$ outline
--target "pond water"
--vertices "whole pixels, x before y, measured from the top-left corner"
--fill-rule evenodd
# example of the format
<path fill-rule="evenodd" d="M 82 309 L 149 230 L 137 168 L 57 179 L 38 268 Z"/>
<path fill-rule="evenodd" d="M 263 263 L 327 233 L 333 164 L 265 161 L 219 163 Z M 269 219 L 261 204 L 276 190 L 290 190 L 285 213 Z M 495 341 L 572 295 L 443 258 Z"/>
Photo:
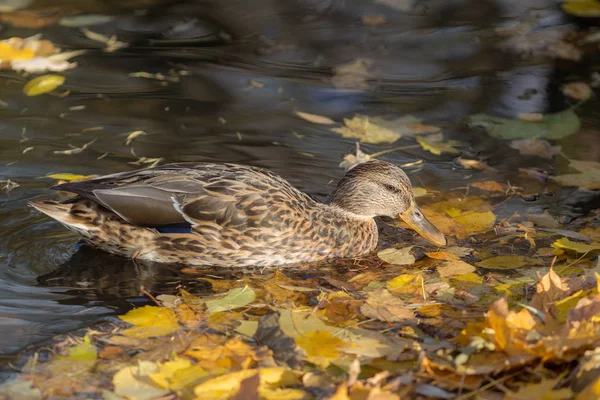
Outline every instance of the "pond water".
<path fill-rule="evenodd" d="M 337 121 L 359 114 L 397 117 L 412 115 L 443 129 L 446 138 L 460 140 L 465 157 L 485 160 L 494 170 L 493 179 L 525 187 L 525 193 L 533 195 L 543 191 L 519 175 L 519 167 L 565 172 L 568 161 L 559 157 L 552 160 L 522 157 L 504 141 L 491 138 L 481 129 L 468 127 L 464 119 L 476 113 L 513 117 L 520 113 L 545 113 L 566 108 L 570 104 L 558 87 L 573 74 L 586 74 L 585 66 L 532 55 L 526 50 L 562 31 L 573 29 L 573 22 L 550 0 L 511 1 L 449 0 L 415 2 L 386 0 L 372 1 L 333 0 L 169 1 L 36 0 L 29 5 L 113 16 L 110 21 L 86 28 L 128 43 L 128 47 L 112 52 L 103 51 L 103 44 L 89 40 L 80 29 L 56 24 L 37 29 L 2 26 L 0 38 L 25 37 L 39 33 L 64 50 L 86 49 L 86 53 L 74 59 L 79 66 L 62 73 L 68 95 L 25 96 L 21 90 L 28 79 L 12 71 L 0 72 L 0 179 L 15 182 L 20 186 L 0 193 L 0 353 L 7 355 L 53 335 L 70 331 L 147 301 L 140 291 L 140 286 L 154 294 L 171 293 L 182 283 L 198 292 L 211 290 L 172 266 L 142 265 L 77 245 L 77 238 L 58 224 L 27 207 L 28 200 L 53 197 L 51 173 L 105 174 L 134 169 L 140 157 L 161 158 L 161 162 L 184 161 L 233 162 L 269 168 L 310 194 L 323 200 L 344 172 L 338 163 L 355 149 L 355 139 L 344 138 L 325 127 L 297 118 L 295 110 L 326 116 Z M 437 156 L 415 146 L 380 157 L 398 164 L 424 160 L 423 168 L 410 174 L 415 185 L 448 192 L 482 179 L 479 172 L 457 166 L 454 154 Z M 497 211 L 499 218 L 518 212 L 548 211 L 566 222 L 598 206 L 596 194 L 562 188 L 545 196 L 514 196 Z M 590 101 L 578 109 L 584 127 L 574 136 L 558 141 L 570 158 L 599 161 L 597 101 Z M 360 59 L 364 60 L 366 79 L 353 77 L 344 89 L 332 78 L 336 67 Z M 529 36 L 502 35 L 499 29 L 512 27 L 525 22 L 546 38 L 528 41 Z M 402 138 L 394 144 L 362 145 L 362 150 L 372 153 L 400 146 L 415 145 L 414 138 Z M 78 155 L 55 154 L 72 146 L 78 147 L 96 140 Z M 364 15 L 385 15 L 384 25 L 364 24 Z M 126 146 L 126 135 L 138 129 L 147 132 Z M 165 80 L 130 75 L 140 72 L 164 75 Z M 240 273 L 214 270 L 210 274 Z"/>

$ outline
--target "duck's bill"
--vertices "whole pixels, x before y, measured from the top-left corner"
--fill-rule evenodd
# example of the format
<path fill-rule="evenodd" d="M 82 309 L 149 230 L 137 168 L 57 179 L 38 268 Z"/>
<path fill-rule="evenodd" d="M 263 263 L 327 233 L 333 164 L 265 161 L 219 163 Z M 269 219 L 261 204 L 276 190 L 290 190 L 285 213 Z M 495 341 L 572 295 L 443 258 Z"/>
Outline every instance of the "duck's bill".
<path fill-rule="evenodd" d="M 447 241 L 445 235 L 428 220 L 425 217 L 417 205 L 413 203 L 409 209 L 403 213 L 397 215 L 401 219 L 414 230 L 430 242 L 439 246 L 447 246 Z"/>

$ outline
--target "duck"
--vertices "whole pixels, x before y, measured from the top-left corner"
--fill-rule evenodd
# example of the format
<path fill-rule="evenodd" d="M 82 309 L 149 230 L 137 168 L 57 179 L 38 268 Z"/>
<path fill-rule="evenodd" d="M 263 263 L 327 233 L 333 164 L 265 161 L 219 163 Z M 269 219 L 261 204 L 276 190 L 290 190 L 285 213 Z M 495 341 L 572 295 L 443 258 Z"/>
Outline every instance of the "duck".
<path fill-rule="evenodd" d="M 72 194 L 69 199 L 32 201 L 29 205 L 80 235 L 85 242 L 102 250 L 132 259 L 192 266 L 240 267 L 260 267 L 321 261 L 336 258 L 356 258 L 372 252 L 378 244 L 378 229 L 374 217 L 388 217 L 401 219 L 419 234 L 437 246 L 444 246 L 447 242 L 444 234 L 425 218 L 415 201 L 410 180 L 400 167 L 382 160 L 369 160 L 350 169 L 337 185 L 327 202 L 320 202 L 292 186 L 289 182 L 269 170 L 237 164 L 193 163 L 176 163 L 60 184 L 52 188 Z"/>

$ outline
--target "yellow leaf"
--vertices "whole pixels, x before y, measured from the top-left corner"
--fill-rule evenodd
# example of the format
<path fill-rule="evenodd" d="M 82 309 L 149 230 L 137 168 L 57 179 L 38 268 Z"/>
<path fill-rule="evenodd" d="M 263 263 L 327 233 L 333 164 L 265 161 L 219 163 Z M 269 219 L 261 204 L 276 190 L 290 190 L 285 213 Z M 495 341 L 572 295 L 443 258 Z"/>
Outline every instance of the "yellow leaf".
<path fill-rule="evenodd" d="M 389 290 L 396 294 L 422 294 L 423 283 L 423 277 L 418 274 L 403 274 L 398 276 L 391 280 L 387 281 L 386 286 Z"/>
<path fill-rule="evenodd" d="M 458 276 L 467 274 L 471 273 L 475 271 L 475 267 L 467 263 L 460 260 L 456 260 L 452 261 L 444 261 L 439 265 L 437 266 L 437 270 L 440 276 L 440 277 L 444 278 L 454 276 Z"/>
<path fill-rule="evenodd" d="M 391 129 L 386 128 L 375 123 L 372 123 L 369 117 L 361 115 L 356 115 L 351 119 L 344 119 L 345 126 L 338 128 L 333 128 L 332 131 L 340 134 L 345 137 L 359 138 L 361 142 L 368 143 L 381 143 L 385 142 L 390 143 L 397 141 L 401 136 L 401 134 Z"/>
<path fill-rule="evenodd" d="M 206 400 L 227 399 L 238 391 L 242 381 L 258 373 L 260 378 L 259 392 L 271 386 L 288 386 L 300 383 L 297 377 L 291 370 L 279 367 L 273 368 L 250 369 L 233 372 L 210 379 L 205 381 L 194 388 L 194 394 L 198 400 Z"/>
<path fill-rule="evenodd" d="M 553 243 L 551 247 L 558 249 L 572 250 L 578 253 L 587 253 L 593 251 L 600 250 L 600 243 L 587 244 L 579 242 L 572 241 L 567 238 L 561 238 Z"/>
<path fill-rule="evenodd" d="M 328 125 L 332 125 L 336 124 L 336 122 L 330 118 L 324 116 L 313 114 L 297 111 L 294 113 L 299 117 L 309 122 L 311 122 L 317 124 Z"/>
<path fill-rule="evenodd" d="M 68 173 L 57 173 L 53 174 L 50 174 L 46 176 L 49 178 L 59 180 L 68 181 L 72 181 L 85 180 L 95 176 L 93 175 L 89 175 L 87 176 Z"/>
<path fill-rule="evenodd" d="M 119 318 L 135 326 L 120 333 L 126 336 L 138 338 L 146 338 L 167 335 L 177 330 L 179 327 L 173 310 L 166 308 L 161 308 L 153 306 L 145 306 L 130 311 Z"/>
<path fill-rule="evenodd" d="M 166 395 L 170 391 L 156 386 L 148 382 L 147 378 L 149 373 L 155 373 L 159 370 L 155 363 L 147 361 L 140 361 L 137 366 L 124 367 L 115 374 L 112 381 L 115 393 L 120 396 L 125 397 L 130 400 L 149 400 Z"/>
<path fill-rule="evenodd" d="M 90 338 L 86 335 L 84 338 L 84 342 L 80 344 L 70 348 L 67 350 L 69 359 L 74 360 L 83 360 L 95 362 L 97 358 L 97 350 L 95 346 L 91 344 Z"/>
<path fill-rule="evenodd" d="M 464 212 L 454 217 L 454 220 L 462 225 L 466 228 L 467 232 L 473 233 L 478 232 L 485 231 L 493 227 L 496 221 L 496 217 L 494 213 L 490 211 L 484 212 Z"/>
<path fill-rule="evenodd" d="M 213 313 L 227 311 L 245 306 L 253 302 L 256 298 L 256 294 L 252 288 L 246 285 L 245 287 L 232 289 L 224 296 L 209 300 L 206 301 L 206 305 L 209 313 Z"/>
<path fill-rule="evenodd" d="M 564 11 L 570 14 L 580 17 L 600 17 L 600 2 L 593 0 L 576 0 L 563 3 L 562 7 Z"/>
<path fill-rule="evenodd" d="M 6 62 L 16 60 L 24 60 L 34 58 L 36 53 L 27 47 L 17 48 L 15 47 L 5 41 L 0 41 L 0 60 Z"/>
<path fill-rule="evenodd" d="M 165 389 L 172 389 L 170 383 L 171 380 L 176 372 L 180 370 L 186 369 L 192 366 L 191 361 L 186 358 L 175 357 L 173 360 L 162 363 L 157 363 L 158 369 L 156 372 L 149 372 L 148 375 L 153 382 L 158 386 Z"/>
<path fill-rule="evenodd" d="M 442 133 L 432 135 L 428 136 L 417 136 L 416 139 L 423 149 L 430 152 L 435 155 L 440 155 L 443 153 L 457 154 L 461 152 L 457 149 L 453 147 L 462 143 L 458 142 L 460 141 L 450 140 L 444 142 Z"/>
<path fill-rule="evenodd" d="M 23 92 L 28 96 L 36 96 L 47 93 L 52 91 L 63 84 L 65 80 L 65 77 L 59 75 L 51 74 L 47 74 L 45 75 L 39 76 L 31 80 L 24 85 Z"/>
<path fill-rule="evenodd" d="M 600 398 L 600 378 L 597 378 L 595 381 L 588 385 L 580 392 L 576 394 L 575 400 L 583 400 L 596 399 Z"/>
<path fill-rule="evenodd" d="M 331 332 L 320 330 L 306 333 L 296 338 L 297 345 L 304 349 L 307 355 L 306 360 L 323 368 L 326 368 L 331 362 L 340 358 L 340 348 L 347 346 L 348 344 L 343 340 L 333 336 Z"/>

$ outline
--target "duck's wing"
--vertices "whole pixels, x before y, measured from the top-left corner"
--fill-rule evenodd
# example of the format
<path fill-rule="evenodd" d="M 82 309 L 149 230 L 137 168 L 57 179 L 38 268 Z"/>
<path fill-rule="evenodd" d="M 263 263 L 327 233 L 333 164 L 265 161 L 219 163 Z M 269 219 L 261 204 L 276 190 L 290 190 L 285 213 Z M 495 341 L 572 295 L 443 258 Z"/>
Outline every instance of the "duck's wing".
<path fill-rule="evenodd" d="M 307 196 L 296 190 L 286 181 L 271 172 L 255 168 L 230 164 L 171 164 L 155 168 L 110 175 L 86 181 L 72 182 L 57 186 L 56 189 L 69 191 L 101 204 L 131 224 L 147 226 L 157 226 L 187 222 L 199 228 L 214 229 L 228 227 L 240 229 L 249 226 L 258 226 L 266 216 L 269 209 L 274 204 L 285 204 L 306 201 Z"/>

